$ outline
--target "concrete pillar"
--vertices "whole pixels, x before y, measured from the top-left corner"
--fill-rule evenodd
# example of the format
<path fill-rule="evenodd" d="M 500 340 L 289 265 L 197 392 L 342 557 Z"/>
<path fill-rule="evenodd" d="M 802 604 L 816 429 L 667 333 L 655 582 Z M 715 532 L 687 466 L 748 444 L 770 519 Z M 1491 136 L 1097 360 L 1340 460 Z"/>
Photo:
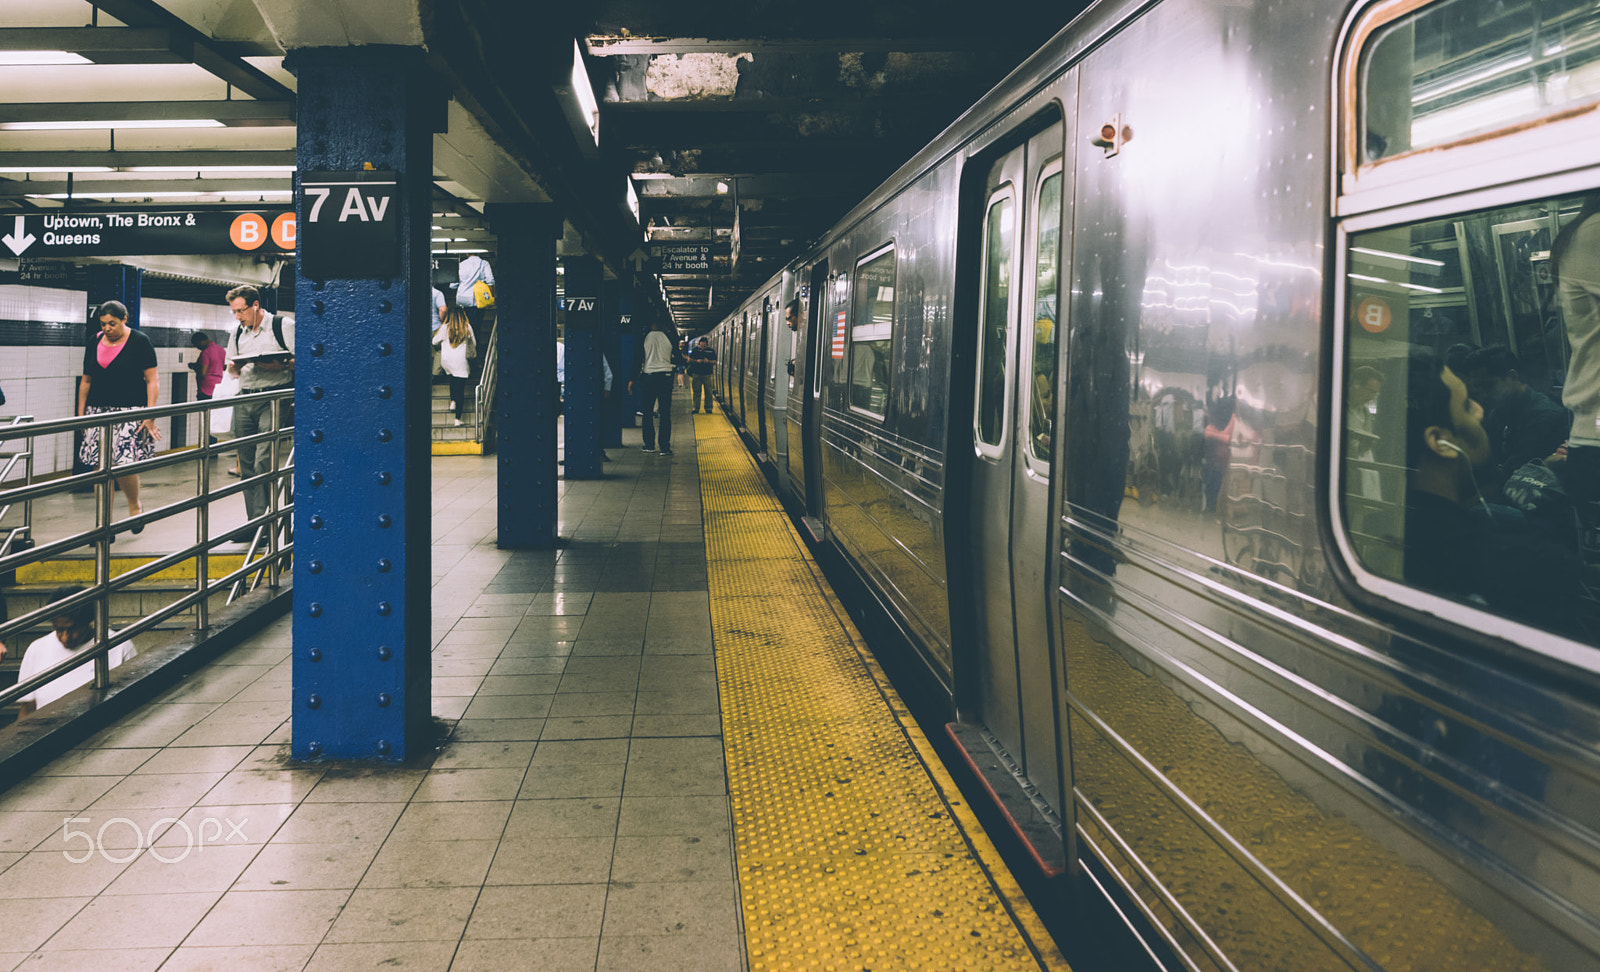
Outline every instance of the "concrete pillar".
<path fill-rule="evenodd" d="M 602 452 L 600 436 L 600 406 L 602 395 L 601 334 L 601 264 L 594 257 L 577 257 L 564 260 L 565 347 L 564 440 L 565 476 L 569 479 L 593 479 L 602 476 Z"/>
<path fill-rule="evenodd" d="M 409 47 L 303 48 L 290 53 L 286 64 L 298 77 L 297 119 L 298 187 L 342 172 L 361 179 L 366 168 L 398 175 L 386 188 L 335 186 L 324 202 L 322 229 L 309 224 L 315 194 L 298 193 L 299 256 L 296 282 L 295 575 L 292 748 L 295 757 L 404 760 L 431 744 L 431 529 L 429 279 L 433 133 L 443 127 L 445 95 L 426 69 L 423 52 Z M 387 260 L 387 271 L 372 270 L 374 249 L 332 246 L 334 257 L 308 258 L 308 241 L 319 232 L 342 234 L 381 223 L 383 215 L 399 220 L 389 243 L 375 250 Z M 389 201 L 361 207 L 365 219 L 356 220 L 350 193 Z"/>
<path fill-rule="evenodd" d="M 556 545 L 558 516 L 557 409 L 558 404 L 555 362 L 555 287 L 556 243 L 563 224 L 553 205 L 552 204 L 489 204 L 486 212 L 498 240 L 497 313 L 499 322 L 497 391 L 494 406 L 497 431 L 498 547 L 511 549 L 550 549 Z"/>

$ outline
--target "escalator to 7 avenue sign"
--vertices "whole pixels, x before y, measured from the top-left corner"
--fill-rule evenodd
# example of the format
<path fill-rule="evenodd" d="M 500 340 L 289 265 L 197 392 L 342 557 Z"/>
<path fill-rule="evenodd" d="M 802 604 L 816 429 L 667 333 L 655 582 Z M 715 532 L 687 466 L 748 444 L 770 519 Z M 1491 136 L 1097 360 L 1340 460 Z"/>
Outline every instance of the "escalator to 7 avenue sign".
<path fill-rule="evenodd" d="M 296 241 L 295 213 L 291 210 L 274 208 L 248 211 L 204 209 L 165 211 L 136 210 L 33 214 L 0 217 L 0 254 L 33 259 L 70 256 L 187 255 L 240 253 L 293 254 Z"/>

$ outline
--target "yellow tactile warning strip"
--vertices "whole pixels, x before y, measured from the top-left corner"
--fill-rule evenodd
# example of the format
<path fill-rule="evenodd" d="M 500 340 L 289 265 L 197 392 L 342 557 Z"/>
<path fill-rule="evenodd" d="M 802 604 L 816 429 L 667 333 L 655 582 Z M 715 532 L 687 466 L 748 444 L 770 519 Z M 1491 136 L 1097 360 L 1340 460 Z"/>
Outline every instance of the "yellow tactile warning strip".
<path fill-rule="evenodd" d="M 870 972 L 1067 969 L 1067 965 L 836 600 L 732 429 L 708 415 L 695 421 L 708 558 L 710 599 L 740 890 L 751 970 L 866 970 Z"/>

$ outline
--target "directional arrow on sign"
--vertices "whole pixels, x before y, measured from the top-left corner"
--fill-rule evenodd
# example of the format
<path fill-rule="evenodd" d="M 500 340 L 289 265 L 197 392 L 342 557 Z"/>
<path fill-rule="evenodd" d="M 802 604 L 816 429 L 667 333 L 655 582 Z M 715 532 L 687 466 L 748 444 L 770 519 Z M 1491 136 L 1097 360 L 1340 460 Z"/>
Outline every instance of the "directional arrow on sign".
<path fill-rule="evenodd" d="M 632 265 L 634 272 L 637 273 L 641 271 L 648 258 L 646 254 L 640 249 L 636 249 L 628 257 L 626 262 Z"/>
<path fill-rule="evenodd" d="M 15 255 L 20 255 L 36 241 L 36 237 L 26 233 L 24 216 L 16 216 L 14 220 L 14 228 L 13 233 L 7 234 L 0 238 Z"/>

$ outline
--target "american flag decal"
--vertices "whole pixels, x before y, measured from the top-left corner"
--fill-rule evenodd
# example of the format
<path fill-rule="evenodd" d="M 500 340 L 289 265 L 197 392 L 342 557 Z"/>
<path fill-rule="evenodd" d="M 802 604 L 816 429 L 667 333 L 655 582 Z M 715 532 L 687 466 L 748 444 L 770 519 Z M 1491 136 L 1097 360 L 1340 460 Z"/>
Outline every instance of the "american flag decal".
<path fill-rule="evenodd" d="M 836 319 L 836 324 L 833 337 L 831 355 L 833 359 L 840 360 L 845 357 L 847 311 L 838 311 Z"/>

